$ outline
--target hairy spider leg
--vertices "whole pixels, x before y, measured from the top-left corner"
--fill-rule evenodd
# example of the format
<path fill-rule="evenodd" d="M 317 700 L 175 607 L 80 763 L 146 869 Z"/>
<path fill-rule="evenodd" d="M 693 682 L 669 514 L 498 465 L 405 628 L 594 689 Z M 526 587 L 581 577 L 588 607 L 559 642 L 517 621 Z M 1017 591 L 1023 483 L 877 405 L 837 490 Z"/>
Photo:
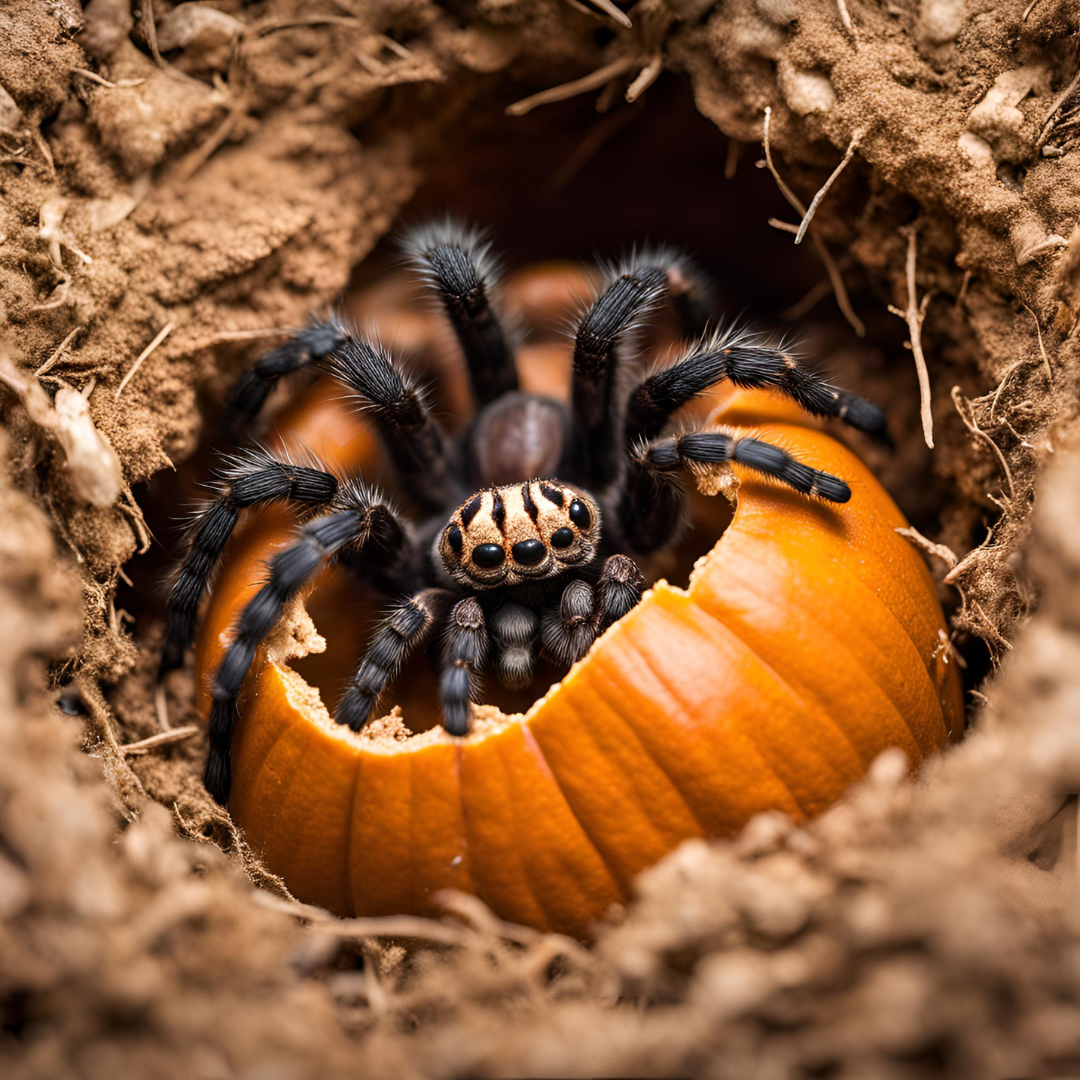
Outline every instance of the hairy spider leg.
<path fill-rule="evenodd" d="M 244 608 L 235 625 L 233 637 L 214 676 L 209 731 L 210 748 L 204 778 L 207 789 L 220 804 L 226 803 L 231 785 L 230 749 L 237 708 L 237 699 L 259 646 L 277 623 L 286 604 L 299 594 L 326 561 L 347 549 L 369 552 L 387 563 L 410 557 L 413 544 L 406 524 L 378 494 L 355 483 L 343 487 L 329 512 L 301 526 L 293 543 L 269 560 L 267 581 Z"/>
<path fill-rule="evenodd" d="M 596 490 L 603 490 L 617 478 L 622 458 L 617 415 L 621 407 L 618 395 L 617 379 L 619 365 L 618 348 L 627 333 L 638 326 L 643 318 L 663 297 L 667 288 L 667 274 L 657 266 L 638 266 L 615 277 L 582 317 L 576 334 L 572 361 L 570 471 L 574 478 Z"/>
<path fill-rule="evenodd" d="M 280 346 L 265 354 L 243 371 L 231 393 L 222 420 L 222 427 L 226 434 L 233 434 L 258 416 L 274 383 L 282 376 L 292 374 L 329 355 L 342 346 L 349 336 L 347 330 L 336 320 L 316 320 L 308 326 L 295 332 Z"/>
<path fill-rule="evenodd" d="M 755 438 L 711 431 L 672 436 L 646 444 L 640 444 L 631 455 L 624 489 L 617 510 L 624 545 L 634 552 L 649 554 L 668 546 L 687 514 L 687 503 L 681 475 L 684 466 L 737 462 L 778 480 L 797 491 L 833 502 L 844 503 L 850 499 L 851 491 L 846 483 L 833 475 L 812 468 L 796 460 L 779 447 Z"/>
<path fill-rule="evenodd" d="M 518 374 L 508 335 L 492 305 L 491 292 L 498 278 L 497 264 L 490 252 L 491 246 L 484 233 L 448 219 L 441 223 L 421 227 L 406 236 L 402 246 L 422 280 L 437 293 L 462 348 L 474 396 L 479 408 L 518 388 Z"/>
<path fill-rule="evenodd" d="M 645 585 L 645 579 L 634 561 L 626 555 L 617 554 L 609 557 L 605 562 L 595 586 L 579 578 L 569 582 L 555 601 L 544 608 L 541 617 L 541 639 L 545 653 L 554 663 L 567 667 L 583 657 L 595 641 L 606 629 L 640 602 Z"/>
<path fill-rule="evenodd" d="M 617 554 L 607 558 L 596 586 L 597 601 L 596 608 L 597 630 L 599 634 L 632 610 L 640 601 L 645 588 L 645 579 L 633 559 L 625 555 Z"/>
<path fill-rule="evenodd" d="M 466 495 L 452 469 L 445 439 L 416 383 L 398 370 L 385 350 L 372 342 L 350 336 L 336 352 L 318 362 L 319 368 L 357 392 L 410 497 L 424 510 L 445 510 L 455 505 Z"/>
<path fill-rule="evenodd" d="M 321 508 L 329 505 L 338 493 L 340 481 L 326 470 L 279 459 L 265 449 L 255 448 L 225 462 L 214 484 L 218 496 L 200 510 L 193 521 L 190 546 L 170 592 L 163 651 L 158 678 L 182 665 L 185 652 L 194 639 L 199 602 L 243 509 L 280 502 L 292 503 L 309 508 Z"/>
<path fill-rule="evenodd" d="M 729 380 L 740 388 L 773 388 L 794 401 L 813 415 L 825 417 L 839 417 L 850 425 L 884 441 L 888 441 L 885 415 L 875 404 L 832 386 L 818 375 L 801 366 L 787 350 L 764 343 L 760 336 L 738 326 L 731 326 L 698 341 L 678 361 L 643 380 L 630 395 L 625 416 L 624 437 L 628 445 L 637 439 L 653 439 L 660 435 L 676 411 L 718 382 Z"/>
<path fill-rule="evenodd" d="M 521 689 L 527 686 L 533 676 L 540 635 L 540 618 L 535 610 L 514 600 L 506 599 L 488 613 L 489 634 L 492 639 L 496 676 L 501 684 L 511 689 Z"/>
<path fill-rule="evenodd" d="M 420 591 L 402 601 L 390 611 L 374 635 L 359 664 L 356 672 L 333 717 L 335 722 L 349 727 L 352 731 L 360 731 L 371 717 L 379 698 L 386 688 L 397 676 L 404 662 L 415 649 L 424 645 L 437 624 L 443 622 L 455 595 L 446 589 L 432 588 Z"/>
<path fill-rule="evenodd" d="M 490 644 L 483 611 L 476 597 L 469 597 L 458 602 L 452 610 L 443 649 L 443 670 L 440 681 L 445 728 L 452 735 L 462 736 L 467 734 L 471 725 L 472 704 L 478 675 L 489 651 Z"/>
<path fill-rule="evenodd" d="M 595 621 L 595 598 L 593 586 L 585 580 L 575 579 L 567 584 L 555 601 L 543 609 L 541 620 L 541 638 L 545 654 L 559 666 L 568 667 L 586 654 L 597 637 Z"/>

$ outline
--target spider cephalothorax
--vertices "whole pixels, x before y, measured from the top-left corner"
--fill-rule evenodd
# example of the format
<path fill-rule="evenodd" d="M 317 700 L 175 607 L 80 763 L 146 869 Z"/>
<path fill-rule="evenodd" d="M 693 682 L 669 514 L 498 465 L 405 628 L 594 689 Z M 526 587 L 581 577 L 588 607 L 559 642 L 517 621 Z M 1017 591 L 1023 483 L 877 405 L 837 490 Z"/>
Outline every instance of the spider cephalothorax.
<path fill-rule="evenodd" d="M 466 362 L 477 413 L 463 435 L 451 439 L 437 423 L 421 392 L 380 345 L 359 337 L 337 321 L 316 321 L 247 369 L 234 390 L 227 418 L 230 427 L 257 415 L 275 378 L 312 366 L 352 389 L 382 442 L 400 483 L 404 513 L 357 479 L 343 480 L 317 465 L 281 460 L 260 448 L 235 459 L 221 477 L 217 497 L 201 514 L 170 599 L 162 672 L 179 665 L 193 637 L 199 599 L 243 508 L 289 502 L 309 513 L 292 544 L 269 561 L 267 581 L 242 611 L 214 681 L 206 786 L 223 803 L 230 789 L 230 748 L 237 698 L 261 642 L 327 559 L 341 560 L 393 602 L 335 712 L 334 720 L 357 731 L 374 715 L 380 697 L 409 654 L 442 632 L 441 693 L 445 728 L 453 735 L 468 734 L 477 675 L 486 664 L 510 688 L 528 685 L 540 654 L 565 668 L 583 656 L 600 634 L 637 604 L 646 583 L 632 556 L 649 557 L 673 545 L 687 512 L 681 473 L 735 461 L 811 497 L 845 503 L 851 494 L 845 481 L 795 460 L 781 448 L 731 429 L 671 430 L 676 412 L 725 378 L 742 387 L 772 387 L 816 415 L 835 417 L 884 438 L 885 420 L 877 406 L 829 385 L 797 364 L 790 350 L 740 329 L 708 331 L 708 308 L 700 275 L 686 257 L 667 251 L 644 252 L 615 268 L 575 329 L 569 404 L 520 391 L 513 347 L 494 306 L 495 269 L 482 236 L 449 223 L 417 231 L 405 244 L 414 265 L 442 301 Z M 634 330 L 663 302 L 671 302 L 690 345 L 672 363 L 634 381 Z"/>
<path fill-rule="evenodd" d="M 492 488 L 475 494 L 458 509 L 438 540 L 438 553 L 448 574 L 463 588 L 479 591 L 504 586 L 523 586 L 549 579 L 572 569 L 590 565 L 597 557 L 600 535 L 600 512 L 596 504 L 585 494 L 553 480 L 534 480 Z"/>

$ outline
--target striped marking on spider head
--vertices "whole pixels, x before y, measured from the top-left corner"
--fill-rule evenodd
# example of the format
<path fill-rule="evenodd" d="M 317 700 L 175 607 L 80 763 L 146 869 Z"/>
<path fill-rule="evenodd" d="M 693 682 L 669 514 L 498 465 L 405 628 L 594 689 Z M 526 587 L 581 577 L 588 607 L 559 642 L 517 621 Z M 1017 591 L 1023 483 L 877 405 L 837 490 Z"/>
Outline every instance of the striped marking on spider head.
<path fill-rule="evenodd" d="M 536 480 L 486 489 L 471 496 L 457 509 L 436 541 L 436 550 L 450 576 L 466 589 L 481 590 L 543 580 L 591 562 L 596 556 L 600 535 L 600 508 L 585 493 L 554 480 Z"/>

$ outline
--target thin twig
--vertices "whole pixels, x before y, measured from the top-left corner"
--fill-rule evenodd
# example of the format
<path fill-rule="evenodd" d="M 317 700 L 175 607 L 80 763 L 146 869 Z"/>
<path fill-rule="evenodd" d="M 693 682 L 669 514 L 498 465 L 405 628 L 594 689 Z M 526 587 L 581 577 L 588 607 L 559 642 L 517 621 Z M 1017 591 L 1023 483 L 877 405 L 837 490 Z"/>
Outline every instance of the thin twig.
<path fill-rule="evenodd" d="M 137 86 L 143 84 L 146 80 L 141 78 L 139 79 L 126 79 L 113 82 L 90 70 L 81 68 L 74 68 L 71 73 L 79 75 L 101 86 L 108 88 L 128 88 Z"/>
<path fill-rule="evenodd" d="M 227 341 L 240 340 L 256 340 L 276 336 L 286 336 L 295 332 L 295 328 L 281 327 L 271 327 L 262 329 L 222 331 L 215 334 L 206 342 L 204 346 Z"/>
<path fill-rule="evenodd" d="M 767 224 L 775 229 L 793 234 L 797 234 L 799 230 L 799 226 L 771 216 L 767 221 Z"/>
<path fill-rule="evenodd" d="M 822 199 L 851 160 L 864 134 L 864 129 L 858 129 L 853 134 L 846 152 L 840 162 L 813 198 L 807 211 L 803 218 L 796 235 L 795 244 L 800 244 Z"/>
<path fill-rule="evenodd" d="M 958 413 L 967 429 L 988 443 L 998 458 L 1002 466 L 1009 489 L 1010 499 L 1015 499 L 1015 489 L 1010 468 L 1003 453 L 991 437 L 975 423 L 973 411 L 970 421 L 966 415 L 962 403 L 962 397 L 959 386 L 953 386 L 951 396 Z"/>
<path fill-rule="evenodd" d="M 248 109 L 249 99 L 246 93 L 240 92 L 234 102 L 225 118 L 216 130 L 199 146 L 183 158 L 177 167 L 176 174 L 181 181 L 188 181 L 224 143 L 231 134 L 236 122 Z"/>
<path fill-rule="evenodd" d="M 171 745 L 189 738 L 198 733 L 200 729 L 198 725 L 187 725 L 164 731 L 133 743 L 120 745 L 120 752 L 126 756 L 134 756 L 143 755 L 150 751 L 159 747 Z"/>
<path fill-rule="evenodd" d="M 999 384 L 995 392 L 991 403 L 990 416 L 991 421 L 995 421 L 995 413 L 1001 394 L 1012 374 L 1022 366 L 1026 362 L 1022 359 L 1014 362 L 1006 371 L 1003 375 Z"/>
<path fill-rule="evenodd" d="M 837 0 L 837 3 L 842 24 L 849 34 L 854 38 L 855 32 L 846 4 L 846 0 Z"/>
<path fill-rule="evenodd" d="M 640 62 L 639 57 L 629 56 L 614 61 L 576 80 L 537 93 L 508 106 L 505 111 L 507 115 L 518 117 L 526 114 L 536 107 L 568 99 L 582 93 L 601 88 L 611 80 L 623 74 Z"/>
<path fill-rule="evenodd" d="M 818 237 L 815 230 L 811 230 L 810 235 L 831 283 L 839 309 L 860 338 L 865 336 L 865 327 L 854 311 L 836 263 L 826 246 Z M 771 108 L 767 106 L 765 110 L 763 140 L 766 166 L 783 195 L 801 218 L 806 216 L 806 208 L 779 175 L 772 158 L 770 142 Z"/>
<path fill-rule="evenodd" d="M 262 36 L 285 29 L 323 25 L 340 25 L 356 27 L 361 25 L 355 17 L 327 15 L 312 15 L 307 17 L 293 18 L 276 23 L 265 24 L 257 28 L 257 36 Z"/>
<path fill-rule="evenodd" d="M 913 226 L 905 230 L 908 238 L 905 275 L 907 291 L 907 305 L 903 311 L 889 304 L 889 311 L 905 320 L 908 326 L 910 343 L 916 366 L 920 391 L 921 415 L 924 438 L 928 447 L 933 448 L 933 423 L 929 375 L 921 342 L 921 329 L 930 293 L 925 294 L 921 304 L 917 301 L 916 284 L 916 271 L 917 249 L 916 230 Z"/>
<path fill-rule="evenodd" d="M 34 377 L 39 377 L 53 368 L 68 346 L 75 337 L 84 327 L 80 325 L 74 328 L 63 340 L 50 356 L 34 373 Z"/>
<path fill-rule="evenodd" d="M 166 690 L 163 682 L 158 682 L 155 688 L 154 697 L 154 702 L 155 712 L 160 730 L 166 733 L 173 730 L 168 711 L 168 706 Z"/>
<path fill-rule="evenodd" d="M 1056 113 L 1077 87 L 1080 83 L 1080 70 L 1069 83 L 1055 98 L 1048 112 L 1038 139 L 1036 145 L 1040 147 L 1047 137 L 1053 125 L 1053 121 Z"/>
<path fill-rule="evenodd" d="M 1040 352 L 1045 366 L 1048 380 L 1052 387 L 1054 384 L 1054 378 L 1051 364 L 1044 343 L 1038 318 L 1034 311 L 1025 303 L 1021 301 L 1022 304 L 1032 317 L 1035 323 L 1036 327 Z"/>
<path fill-rule="evenodd" d="M 895 528 L 897 533 L 910 541 L 928 553 L 942 560 L 950 570 L 957 565 L 958 558 L 952 550 L 945 545 L 935 543 L 931 541 L 913 527 Z"/>
<path fill-rule="evenodd" d="M 123 378 L 116 391 L 113 401 L 118 400 L 126 386 L 137 372 L 143 363 L 151 354 L 165 339 L 175 326 L 175 322 L 169 321 L 137 358 L 132 366 Z"/>
<path fill-rule="evenodd" d="M 152 0 L 142 0 L 141 13 L 144 33 L 153 58 L 159 68 L 166 69 L 166 64 L 159 48 Z"/>
<path fill-rule="evenodd" d="M 656 80 L 663 71 L 663 54 L 657 53 L 641 71 L 628 88 L 625 95 L 625 99 L 629 103 L 635 102 Z"/>
<path fill-rule="evenodd" d="M 1039 0 L 1031 0 L 1024 12 L 1021 21 L 1026 22 L 1034 7 L 1038 4 Z M 1079 863 L 1077 867 L 1080 867 Z"/>
<path fill-rule="evenodd" d="M 587 0 L 583 6 L 588 10 L 590 5 L 598 9 L 625 28 L 631 28 L 633 24 L 630 18 L 623 12 L 610 0 Z"/>
<path fill-rule="evenodd" d="M 833 283 L 826 278 L 822 278 L 820 282 L 808 289 L 807 294 L 799 300 L 795 301 L 792 306 L 780 312 L 781 319 L 785 319 L 789 322 L 796 323 L 806 315 L 808 311 L 812 311 L 828 294 L 833 292 Z M 849 258 L 839 264 L 839 269 L 845 270 L 852 264 Z"/>
<path fill-rule="evenodd" d="M 46 163 L 47 169 L 51 178 L 55 180 L 57 175 L 53 155 L 44 136 L 36 125 L 32 125 L 31 138 L 40 151 Z"/>

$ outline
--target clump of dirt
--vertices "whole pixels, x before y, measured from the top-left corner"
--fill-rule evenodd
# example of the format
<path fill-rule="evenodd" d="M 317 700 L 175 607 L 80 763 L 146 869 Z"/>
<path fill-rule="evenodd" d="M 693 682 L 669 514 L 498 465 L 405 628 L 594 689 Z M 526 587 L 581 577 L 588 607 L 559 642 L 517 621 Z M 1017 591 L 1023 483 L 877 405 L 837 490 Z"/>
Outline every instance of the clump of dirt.
<path fill-rule="evenodd" d="M 0 618 L 7 645 L 0 659 L 0 1056 L 6 1076 L 303 1075 L 611 1074 L 1030 1075 L 1079 1061 L 1075 798 L 1053 793 L 1080 790 L 1080 744 L 1075 733 L 1080 553 L 1075 504 L 1080 241 L 1076 9 L 1053 0 L 1007 10 L 983 0 L 905 0 L 889 5 L 801 0 L 640 0 L 628 29 L 564 0 L 201 3 L 23 0 L 0 10 L 0 303 L 16 375 L 1 387 Z M 588 947 L 502 925 L 474 902 L 448 897 L 449 920 L 340 921 L 291 901 L 200 787 L 201 734 L 191 732 L 191 675 L 177 675 L 166 702 L 175 730 L 161 732 L 153 691 L 168 516 L 204 471 L 186 467 L 234 374 L 280 330 L 333 303 L 399 216 L 449 207 L 499 223 L 516 256 L 586 254 L 633 229 L 693 238 L 728 300 L 793 308 L 847 382 L 889 403 L 897 453 L 867 452 L 932 550 L 974 696 L 973 731 L 913 784 L 889 755 L 851 799 L 803 831 L 766 817 L 731 845 L 689 844 L 641 879 L 638 899 Z M 120 497 L 108 506 L 87 501 L 63 443 L 9 384 L 76 395 L 121 464 Z M 799 249 L 787 234 L 850 148 L 851 160 L 822 197 Z M 756 168 L 766 114 L 772 164 L 798 209 Z M 570 82 L 548 99 L 595 93 L 601 113 L 529 96 Z M 924 354 L 929 378 L 921 395 L 913 354 Z"/>

